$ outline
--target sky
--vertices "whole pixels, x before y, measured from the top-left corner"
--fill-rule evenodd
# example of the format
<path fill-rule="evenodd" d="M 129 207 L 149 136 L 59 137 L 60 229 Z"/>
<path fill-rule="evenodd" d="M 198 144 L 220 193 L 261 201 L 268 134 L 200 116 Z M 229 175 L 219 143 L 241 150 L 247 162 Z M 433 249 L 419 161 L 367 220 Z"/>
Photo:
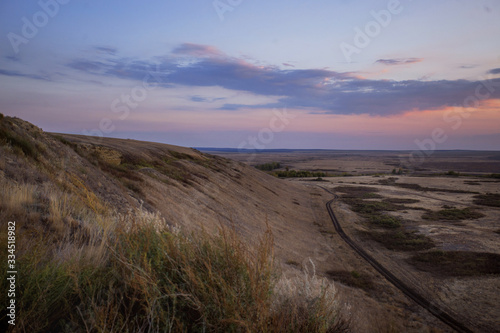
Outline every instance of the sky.
<path fill-rule="evenodd" d="M 306 149 L 367 149 L 428 151 L 450 149 L 499 150 L 500 143 L 500 0 L 277 0 L 273 1 L 253 0 L 88 0 L 5 0 L 0 2 L 0 113 L 28 120 L 46 131 L 145 140 L 192 147 L 215 147 L 249 149 L 297 148 Z"/>

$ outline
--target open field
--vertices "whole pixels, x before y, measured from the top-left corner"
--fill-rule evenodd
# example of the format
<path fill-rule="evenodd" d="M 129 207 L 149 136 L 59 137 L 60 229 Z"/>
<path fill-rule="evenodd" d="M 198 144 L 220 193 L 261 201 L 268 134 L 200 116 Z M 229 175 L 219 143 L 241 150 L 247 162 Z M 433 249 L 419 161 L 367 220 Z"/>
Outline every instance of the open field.
<path fill-rule="evenodd" d="M 18 281 L 17 322 L 16 331 L 26 332 L 93 331 L 116 331 L 117 326 L 140 332 L 161 331 L 168 325 L 174 331 L 235 331 L 239 330 L 279 332 L 283 331 L 341 332 L 346 325 L 356 332 L 391 331 L 419 332 L 444 326 L 402 298 L 397 303 L 379 302 L 363 290 L 327 278 L 327 271 L 336 269 L 329 264 L 329 258 L 337 255 L 332 244 L 335 234 L 323 204 L 330 198 L 323 189 L 300 182 L 288 182 L 266 174 L 245 164 L 182 147 L 129 140 L 111 139 L 47 133 L 33 125 L 17 118 L 4 117 L 0 122 L 0 226 L 6 230 L 8 221 L 16 221 L 16 258 L 23 269 Z M 371 276 L 351 272 L 354 286 L 369 286 Z M 259 247 L 265 234 L 272 238 L 273 247 Z M 6 328 L 6 309 L 0 312 L 1 328 Z M 340 258 L 350 262 L 360 260 L 347 253 Z M 0 240 L 6 249 L 7 236 L 5 232 Z M 6 293 L 2 293 L 0 303 L 7 304 Z M 387 286 L 383 281 L 377 281 L 375 288 Z M 7 282 L 4 271 L 2 289 L 5 290 Z"/>
<path fill-rule="evenodd" d="M 496 151 L 435 151 L 416 165 L 410 168 L 409 161 L 411 152 L 405 151 L 364 151 L 330 150 L 266 150 L 257 152 L 249 151 L 239 152 L 235 149 L 223 149 L 217 150 L 205 149 L 202 151 L 241 161 L 253 165 L 275 162 L 280 162 L 283 168 L 287 167 L 298 170 L 321 171 L 337 174 L 347 173 L 355 175 L 378 173 L 389 173 L 395 168 L 408 167 L 413 174 L 426 174 L 445 173 L 450 171 L 479 174 L 500 173 L 500 152 Z M 419 155 L 415 154 L 415 161 L 420 162 Z"/>
<path fill-rule="evenodd" d="M 400 174 L 393 174 L 400 152 L 323 152 L 296 152 L 260 153 L 255 155 L 227 153 L 233 158 L 255 165 L 279 161 L 281 168 L 328 173 L 319 183 L 316 178 L 287 178 L 292 182 L 325 187 L 340 196 L 333 206 L 347 234 L 405 283 L 413 286 L 440 307 L 455 314 L 473 330 L 493 332 L 500 330 L 500 306 L 497 301 L 500 291 L 500 181 L 490 174 L 500 173 L 499 152 L 437 152 L 417 170 L 406 170 Z M 365 290 L 381 302 L 392 302 L 386 292 L 378 284 L 380 277 L 370 269 L 359 263 L 347 262 L 332 256 L 329 260 L 329 277 L 344 284 Z M 338 249 L 338 253 L 345 255 L 345 249 Z"/>

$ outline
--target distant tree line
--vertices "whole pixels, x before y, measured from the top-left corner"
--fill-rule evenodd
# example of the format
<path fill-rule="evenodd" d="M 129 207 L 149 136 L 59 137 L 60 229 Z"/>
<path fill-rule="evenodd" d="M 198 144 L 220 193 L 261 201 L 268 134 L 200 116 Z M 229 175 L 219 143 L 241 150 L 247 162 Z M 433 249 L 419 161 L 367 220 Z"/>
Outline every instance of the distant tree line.
<path fill-rule="evenodd" d="M 396 169 L 395 167 L 392 171 L 392 174 L 395 174 L 402 175 L 404 171 L 403 170 L 402 168 Z"/>
<path fill-rule="evenodd" d="M 278 162 L 272 162 L 268 163 L 257 165 L 254 167 L 256 168 L 263 171 L 270 171 L 281 168 L 281 164 Z"/>
<path fill-rule="evenodd" d="M 287 170 L 285 171 L 278 171 L 274 173 L 277 177 L 285 178 L 306 177 L 327 177 L 327 174 L 324 172 L 315 172 L 299 170 L 300 171 L 294 170 Z"/>

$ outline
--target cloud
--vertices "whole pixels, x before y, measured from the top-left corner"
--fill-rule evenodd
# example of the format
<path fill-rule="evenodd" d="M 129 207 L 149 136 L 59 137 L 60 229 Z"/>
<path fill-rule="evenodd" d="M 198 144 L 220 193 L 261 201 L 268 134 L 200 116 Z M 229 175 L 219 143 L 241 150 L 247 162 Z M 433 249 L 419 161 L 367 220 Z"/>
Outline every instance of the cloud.
<path fill-rule="evenodd" d="M 189 43 L 183 43 L 172 51 L 173 54 L 178 55 L 187 55 L 195 57 L 202 57 L 221 56 L 224 54 L 218 50 L 218 49 L 212 46 L 205 45 L 201 45 Z"/>
<path fill-rule="evenodd" d="M 490 74 L 500 74 L 500 68 L 496 68 L 495 69 L 491 69 L 491 70 L 487 72 Z"/>
<path fill-rule="evenodd" d="M 102 53 L 110 55 L 116 55 L 117 53 L 117 49 L 112 47 L 100 46 L 95 46 L 94 49 L 96 51 L 99 53 Z"/>
<path fill-rule="evenodd" d="M 210 103 L 221 100 L 223 100 L 226 98 L 210 98 L 199 96 L 190 96 L 189 99 L 190 101 L 197 102 L 201 102 Z"/>
<path fill-rule="evenodd" d="M 423 61 L 423 58 L 408 58 L 404 59 L 380 59 L 375 62 L 377 63 L 381 63 L 385 65 L 399 65 L 417 63 Z"/>
<path fill-rule="evenodd" d="M 240 58 L 229 57 L 213 47 L 203 45 L 183 44 L 173 50 L 174 56 L 169 55 L 159 58 L 142 60 L 118 59 L 114 57 L 96 60 L 76 60 L 69 63 L 69 67 L 87 73 L 132 80 L 142 80 L 149 75 L 164 88 L 183 86 L 190 87 L 221 87 L 229 90 L 246 92 L 262 96 L 273 96 L 283 106 L 305 109 L 311 113 L 392 115 L 414 110 L 426 110 L 439 109 L 450 106 L 462 105 L 467 97 L 474 96 L 477 88 L 482 86 L 481 81 L 459 80 L 408 80 L 404 81 L 363 79 L 357 72 L 342 73 L 327 69 L 298 69 L 292 68 L 282 69 L 277 66 L 263 66 L 254 64 Z M 500 98 L 500 78 L 489 80 L 490 89 L 480 88 L 482 94 L 489 93 L 488 98 Z M 261 105 L 228 104 L 221 107 L 225 110 L 233 110 L 257 107 L 262 108 L 280 106 L 274 103 Z M 411 58 L 407 59 L 379 59 L 386 63 L 397 64 L 418 62 L 422 59 Z M 208 97 L 193 96 L 186 98 L 196 102 L 211 102 Z M 489 73 L 497 73 L 498 69 L 492 69 Z"/>
<path fill-rule="evenodd" d="M 4 58 L 10 61 L 16 62 L 20 62 L 20 58 L 17 54 L 16 56 L 5 56 Z"/>
<path fill-rule="evenodd" d="M 291 67 L 295 68 L 295 66 L 291 64 L 287 63 L 282 63 L 282 65 L 287 67 Z"/>
<path fill-rule="evenodd" d="M 190 99 L 191 101 L 196 102 L 207 102 L 208 100 L 208 99 L 203 97 L 197 96 L 191 96 Z"/>
<path fill-rule="evenodd" d="M 102 67 L 103 67 L 103 63 L 95 61 L 80 60 L 76 60 L 71 62 L 68 64 L 68 67 L 78 70 L 90 73 L 94 73 L 99 72 Z"/>
<path fill-rule="evenodd" d="M 15 77 L 20 77 L 38 80 L 48 81 L 52 81 L 52 80 L 48 75 L 44 74 L 27 74 L 16 71 L 15 71 L 0 69 L 0 75 Z"/>

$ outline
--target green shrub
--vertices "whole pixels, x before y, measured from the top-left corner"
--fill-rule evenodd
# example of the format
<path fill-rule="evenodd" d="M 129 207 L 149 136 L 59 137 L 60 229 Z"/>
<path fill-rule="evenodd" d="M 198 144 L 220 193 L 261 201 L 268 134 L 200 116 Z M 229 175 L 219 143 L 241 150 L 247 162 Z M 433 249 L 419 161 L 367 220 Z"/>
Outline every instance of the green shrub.
<path fill-rule="evenodd" d="M 274 175 L 280 178 L 297 178 L 316 177 L 325 177 L 329 176 L 326 173 L 322 172 L 315 172 L 300 170 L 287 170 L 285 171 L 278 171 L 274 173 Z"/>
<path fill-rule="evenodd" d="M 402 220 L 401 218 L 388 215 L 374 215 L 376 216 L 372 216 L 369 218 L 370 222 L 374 224 L 382 227 L 391 229 L 398 228 L 402 226 Z"/>
<path fill-rule="evenodd" d="M 373 232 L 375 231 L 365 233 L 368 237 L 380 243 L 384 246 L 390 250 L 403 251 L 415 251 L 426 250 L 434 247 L 433 241 L 428 237 L 424 235 L 420 234 L 416 232 L 411 232 L 400 230 L 394 230 L 396 231 L 378 232 Z"/>
<path fill-rule="evenodd" d="M 191 155 L 184 153 L 174 151 L 170 150 L 169 149 L 169 153 L 173 158 L 181 160 L 194 160 L 195 158 Z"/>
<path fill-rule="evenodd" d="M 272 162 L 268 163 L 257 165 L 254 167 L 256 168 L 263 171 L 270 171 L 281 168 L 281 164 L 278 162 Z"/>
<path fill-rule="evenodd" d="M 468 208 L 463 209 L 451 208 L 447 208 L 439 211 L 429 211 L 423 214 L 421 218 L 428 220 L 447 220 L 456 221 L 472 219 L 476 219 L 484 217 L 485 215 L 475 210 Z"/>
<path fill-rule="evenodd" d="M 500 274 L 500 255 L 492 253 L 483 253 L 464 251 L 430 251 L 432 252 L 421 253 L 413 256 L 409 261 L 419 269 L 448 276 L 473 276 L 489 274 Z"/>
<path fill-rule="evenodd" d="M 383 203 L 384 202 L 396 204 L 409 204 L 416 203 L 420 202 L 420 200 L 407 198 L 387 198 L 383 199 Z"/>
<path fill-rule="evenodd" d="M 493 207 L 500 207 L 500 194 L 488 193 L 487 194 L 483 194 L 477 195 L 474 197 L 474 204 Z"/>
<path fill-rule="evenodd" d="M 37 146 L 31 142 L 31 140 L 22 137 L 14 133 L 8 129 L 4 126 L 0 126 L 0 145 L 2 141 L 7 144 L 11 145 L 12 147 L 17 148 L 26 156 L 31 158 L 38 159 L 38 153 Z"/>

